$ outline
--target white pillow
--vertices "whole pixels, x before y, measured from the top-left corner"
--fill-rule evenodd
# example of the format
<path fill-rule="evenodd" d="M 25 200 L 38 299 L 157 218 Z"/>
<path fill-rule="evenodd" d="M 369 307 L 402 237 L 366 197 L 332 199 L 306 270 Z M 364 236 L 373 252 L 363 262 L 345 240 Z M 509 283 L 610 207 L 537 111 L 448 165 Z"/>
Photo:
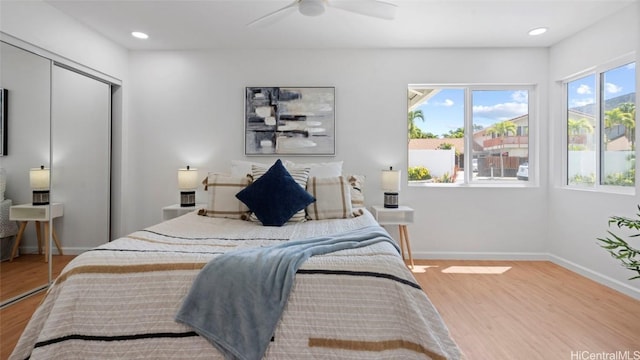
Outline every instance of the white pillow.
<path fill-rule="evenodd" d="M 248 175 L 252 174 L 252 165 L 256 165 L 269 168 L 271 165 L 263 163 L 250 161 L 238 160 L 231 160 L 231 175 L 235 177 L 244 177 Z"/>
<path fill-rule="evenodd" d="M 242 176 L 238 177 L 230 175 L 224 174 L 209 173 L 205 181 L 205 189 L 208 193 L 209 200 L 206 208 L 204 212 L 200 212 L 201 215 L 205 215 L 211 217 L 239 219 L 248 220 L 250 212 L 249 208 L 235 196 L 240 191 L 250 184 L 250 178 L 246 176 Z"/>
<path fill-rule="evenodd" d="M 310 219 L 315 220 L 348 218 L 353 216 L 351 201 L 351 187 L 346 178 L 342 176 L 326 178 L 312 177 L 307 182 L 307 191 L 316 198 L 315 202 L 307 206 L 307 213 Z"/>
<path fill-rule="evenodd" d="M 310 178 L 314 177 L 323 178 L 337 177 L 342 175 L 343 161 L 332 162 L 314 163 L 295 163 L 291 161 L 287 160 L 283 163 L 287 169 L 300 168 L 310 168 L 309 177 Z"/>

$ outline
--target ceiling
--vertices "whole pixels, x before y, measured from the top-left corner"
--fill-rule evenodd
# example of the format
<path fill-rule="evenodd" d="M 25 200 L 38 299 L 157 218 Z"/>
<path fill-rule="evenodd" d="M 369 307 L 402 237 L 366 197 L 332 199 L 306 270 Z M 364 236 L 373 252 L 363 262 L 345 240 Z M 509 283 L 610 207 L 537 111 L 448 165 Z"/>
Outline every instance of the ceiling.
<path fill-rule="evenodd" d="M 123 1 L 101 0 L 84 1 L 72 0 L 44 0 L 57 9 L 124 47 L 135 50 L 232 49 L 270 48 L 274 49 L 327 48 L 421 48 L 444 47 L 547 47 L 639 0 L 386 0 L 398 6 L 394 20 L 382 20 L 331 8 L 318 17 L 307 17 L 295 11 L 274 24 L 260 27 L 246 27 L 248 23 L 268 13 L 290 4 L 292 0 L 197 0 L 127 0 Z M 549 28 L 547 33 L 533 37 L 527 34 L 530 29 L 542 26 Z M 139 40 L 129 35 L 133 31 L 141 31 L 150 35 L 149 39 Z M 352 0 L 364 2 L 373 0 Z"/>

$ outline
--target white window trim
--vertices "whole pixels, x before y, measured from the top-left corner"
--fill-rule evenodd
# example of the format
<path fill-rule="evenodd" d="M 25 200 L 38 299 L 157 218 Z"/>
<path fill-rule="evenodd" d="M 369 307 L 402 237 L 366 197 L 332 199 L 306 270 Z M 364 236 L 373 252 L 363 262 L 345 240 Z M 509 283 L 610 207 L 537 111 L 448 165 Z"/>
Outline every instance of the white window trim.
<path fill-rule="evenodd" d="M 638 62 L 634 51 L 604 63 L 584 70 L 566 77 L 560 80 L 562 87 L 563 100 L 561 108 L 562 113 L 561 117 L 562 121 L 562 178 L 560 182 L 560 188 L 577 191 L 605 193 L 625 195 L 635 195 L 638 182 L 638 164 L 636 160 L 636 173 L 635 186 L 624 186 L 604 185 L 600 184 L 601 180 L 601 148 L 602 144 L 601 133 L 602 119 L 600 119 L 601 81 L 601 74 L 605 72 L 630 63 L 636 62 L 636 78 Z M 568 83 L 590 75 L 595 75 L 595 86 L 598 91 L 595 101 L 598 111 L 598 120 L 594 131 L 598 134 L 598 138 L 596 142 L 596 168 L 597 180 L 593 187 L 588 187 L 568 184 L 568 126 L 567 122 L 568 104 Z M 638 89 L 636 86 L 636 107 L 638 102 Z M 637 146 L 635 151 L 637 160 L 639 153 Z M 638 138 L 638 132 L 636 132 L 636 143 Z"/>
<path fill-rule="evenodd" d="M 528 126 L 529 130 L 528 135 L 528 147 L 529 177 L 528 181 L 498 180 L 473 180 L 471 171 L 465 171 L 463 183 L 458 184 L 444 183 L 409 183 L 408 186 L 415 187 L 452 187 L 456 188 L 469 187 L 490 187 L 513 188 L 524 188 L 539 187 L 540 180 L 538 175 L 540 167 L 538 154 L 539 144 L 539 127 L 538 112 L 539 106 L 537 93 L 539 85 L 530 83 L 482 84 L 473 84 L 462 83 L 458 84 L 409 84 L 406 89 L 417 88 L 464 89 L 465 112 L 464 117 L 464 127 L 466 133 L 466 129 L 473 129 L 472 103 L 471 92 L 475 90 L 486 90 L 490 91 L 509 90 L 528 90 Z M 472 149 L 472 137 L 465 134 L 464 145 L 465 143 L 465 154 L 467 149 Z M 465 155 L 464 160 L 464 169 L 471 169 L 472 165 L 472 156 Z M 406 167 L 408 170 L 408 156 Z"/>

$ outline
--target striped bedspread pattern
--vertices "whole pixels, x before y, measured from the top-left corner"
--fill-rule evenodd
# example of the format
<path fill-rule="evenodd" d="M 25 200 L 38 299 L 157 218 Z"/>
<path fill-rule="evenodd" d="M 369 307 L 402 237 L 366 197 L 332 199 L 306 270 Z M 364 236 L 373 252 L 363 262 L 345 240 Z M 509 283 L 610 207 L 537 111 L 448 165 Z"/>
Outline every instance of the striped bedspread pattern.
<path fill-rule="evenodd" d="M 63 271 L 30 321 L 10 359 L 222 359 L 222 355 L 208 342 L 173 319 L 199 270 L 210 260 L 220 254 L 237 248 L 272 244 L 287 240 L 315 236 L 328 231 L 344 231 L 375 223 L 369 213 L 348 221 L 316 221 L 279 228 L 267 228 L 245 221 L 204 217 L 190 214 L 139 231 L 84 253 L 73 260 Z M 266 359 L 338 358 L 343 359 L 458 359 L 461 355 L 439 315 L 391 245 L 380 243 L 372 246 L 313 257 L 304 264 L 296 274 L 296 280 L 284 313 L 265 355 Z"/>

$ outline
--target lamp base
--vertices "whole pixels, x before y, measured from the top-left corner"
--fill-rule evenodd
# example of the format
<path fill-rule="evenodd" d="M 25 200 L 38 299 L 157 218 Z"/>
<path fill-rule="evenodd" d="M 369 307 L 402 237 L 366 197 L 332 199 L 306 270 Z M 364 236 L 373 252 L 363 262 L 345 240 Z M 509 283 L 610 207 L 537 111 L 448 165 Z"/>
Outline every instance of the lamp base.
<path fill-rule="evenodd" d="M 399 207 L 398 200 L 398 193 L 396 192 L 384 192 L 384 208 L 397 208 Z"/>
<path fill-rule="evenodd" d="M 180 206 L 183 207 L 195 207 L 196 204 L 195 199 L 195 191 L 184 191 L 180 192 Z"/>
<path fill-rule="evenodd" d="M 32 205 L 49 205 L 50 203 L 49 196 L 51 191 L 47 190 L 33 190 L 32 195 Z"/>

